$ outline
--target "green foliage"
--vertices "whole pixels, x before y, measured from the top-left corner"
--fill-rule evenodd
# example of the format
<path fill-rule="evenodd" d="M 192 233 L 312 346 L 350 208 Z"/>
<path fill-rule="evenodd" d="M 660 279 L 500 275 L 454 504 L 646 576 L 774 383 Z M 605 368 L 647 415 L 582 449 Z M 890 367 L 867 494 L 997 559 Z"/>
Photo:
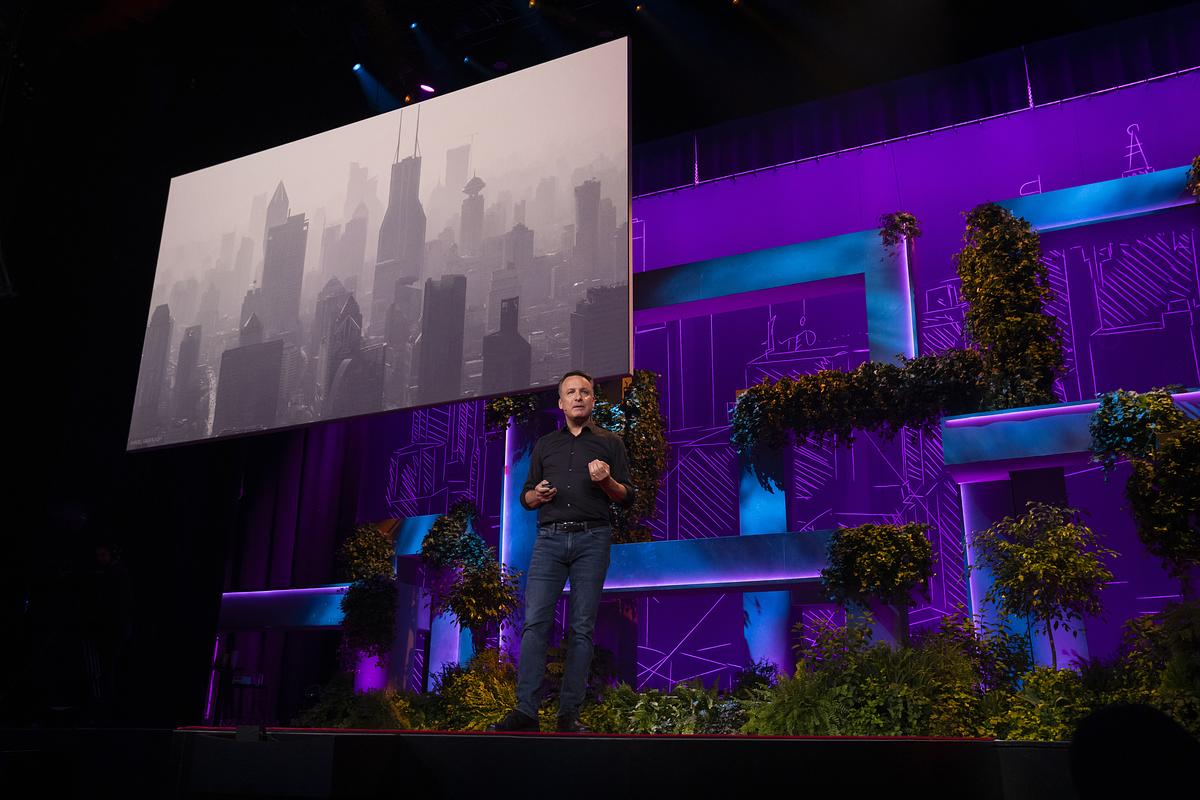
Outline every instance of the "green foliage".
<path fill-rule="evenodd" d="M 347 538 L 339 550 L 339 559 L 343 573 L 351 582 L 341 599 L 340 606 L 343 613 L 342 632 L 343 657 L 350 661 L 359 653 L 375 657 L 379 662 L 390 650 L 394 641 L 394 619 L 397 597 L 397 589 L 394 578 L 394 544 L 391 537 L 373 525 L 361 525 Z"/>
<path fill-rule="evenodd" d="M 338 558 L 343 576 L 351 582 L 371 577 L 393 575 L 394 543 L 390 537 L 374 525 L 359 525 L 341 545 Z"/>
<path fill-rule="evenodd" d="M 472 522 L 478 517 L 478 511 L 471 501 L 462 500 L 453 504 L 447 513 L 437 518 L 421 543 L 421 558 L 430 566 L 441 569 L 460 569 L 470 567 L 480 567 L 495 557 L 494 551 L 471 528 Z"/>
<path fill-rule="evenodd" d="M 668 692 L 652 689 L 639 693 L 622 683 L 605 694 L 602 704 L 581 711 L 581 721 L 597 732 L 635 734 L 735 734 L 746 721 L 745 711 L 735 698 L 721 696 L 715 689 L 707 689 L 697 683 L 678 683 Z"/>
<path fill-rule="evenodd" d="M 961 653 L 968 659 L 982 689 L 987 692 L 1009 693 L 1017 690 L 1021 676 L 1034 666 L 1027 635 L 1012 633 L 1003 620 L 997 624 L 991 624 L 979 617 L 971 619 L 961 607 L 954 612 L 940 618 L 937 628 L 918 634 L 917 647 L 947 649 Z"/>
<path fill-rule="evenodd" d="M 757 696 L 747 699 L 748 721 L 743 730 L 748 733 L 804 735 L 907 735 L 984 736 L 989 713 L 979 655 L 997 649 L 986 637 L 971 633 L 972 648 L 963 648 L 964 634 L 921 637 L 914 647 L 893 648 L 872 641 L 869 625 L 830 626 L 819 625 L 811 641 L 802 640 L 797 647 L 798 663 L 794 677 L 783 677 L 773 689 L 757 689 Z"/>
<path fill-rule="evenodd" d="M 436 614 L 449 611 L 460 625 L 471 631 L 477 649 L 481 647 L 488 631 L 516 612 L 518 605 L 519 572 L 499 564 L 496 552 L 471 529 L 471 523 L 477 516 L 475 505 L 468 501 L 459 501 L 435 521 L 422 543 L 421 556 L 426 563 L 440 571 L 430 588 L 432 612 Z"/>
<path fill-rule="evenodd" d="M 913 214 L 901 211 L 881 215 L 879 219 L 880 228 L 879 234 L 885 247 L 893 248 L 905 239 L 910 241 L 920 236 L 921 232 L 917 218 Z"/>
<path fill-rule="evenodd" d="M 930 526 L 926 524 L 908 523 L 903 525 L 885 524 L 867 524 L 835 531 L 830 541 L 828 553 L 829 566 L 821 570 L 821 579 L 828 594 L 837 603 L 864 606 L 872 600 L 893 606 L 899 617 L 897 633 L 902 644 L 908 637 L 907 611 L 914 603 L 913 592 L 920 587 L 928 595 L 928 583 L 933 571 L 933 551 L 927 536 Z"/>
<path fill-rule="evenodd" d="M 1171 386 L 1144 393 L 1117 391 L 1103 395 L 1090 421 L 1091 445 L 1094 460 L 1101 461 L 1107 473 L 1122 458 L 1131 461 L 1132 469 L 1125 491 L 1140 539 L 1150 553 L 1161 559 L 1172 575 L 1180 581 L 1183 597 L 1190 598 L 1193 590 L 1189 573 L 1200 564 L 1200 420 L 1190 419 L 1174 404 L 1170 393 L 1183 390 L 1181 386 Z"/>
<path fill-rule="evenodd" d="M 1089 420 L 1092 458 L 1103 466 L 1105 473 L 1110 472 L 1121 459 L 1144 461 L 1151 459 L 1158 449 L 1159 436 L 1179 428 L 1187 418 L 1171 398 L 1171 390 L 1182 390 L 1183 387 L 1166 387 L 1143 393 L 1118 390 L 1101 395 L 1099 405 Z"/>
<path fill-rule="evenodd" d="M 348 659 L 359 653 L 375 657 L 380 664 L 392 647 L 395 635 L 395 612 L 397 600 L 397 587 L 393 577 L 378 575 L 356 581 L 350 585 L 342 597 L 340 606 L 344 616 L 342 624 L 342 639 L 344 654 Z"/>
<path fill-rule="evenodd" d="M 1200 202 L 1200 155 L 1196 155 L 1191 163 L 1191 166 L 1187 174 L 1187 178 L 1186 185 L 1189 192 Z"/>
<path fill-rule="evenodd" d="M 516 395 L 508 395 L 492 398 L 487 401 L 485 409 L 485 428 L 490 431 L 501 431 L 506 430 L 510 422 L 519 426 L 529 421 L 537 411 L 539 406 L 538 396 L 534 392 Z"/>
<path fill-rule="evenodd" d="M 1054 668 L 1038 667 L 1023 675 L 1021 690 L 1008 697 L 1008 701 L 989 722 L 997 738 L 1016 740 L 1057 741 L 1069 740 L 1078 721 L 1097 707 L 1096 697 L 1087 687 L 1079 674 L 1071 670 L 1058 670 Z"/>
<path fill-rule="evenodd" d="M 1047 267 L 1041 260 L 1039 237 L 1030 224 L 997 204 L 985 203 L 967 213 L 963 249 L 955 256 L 963 299 L 967 302 L 965 329 L 968 342 L 979 351 L 983 361 L 984 404 L 989 410 L 1054 403 L 1053 383 L 1065 371 L 1062 337 L 1057 321 L 1046 309 L 1053 298 Z"/>
<path fill-rule="evenodd" d="M 457 577 L 444 593 L 433 593 L 432 613 L 450 612 L 461 626 L 471 630 L 476 647 L 481 645 L 488 633 L 504 620 L 513 618 L 518 607 L 519 572 L 501 564 L 496 560 L 491 560 L 478 567 L 465 567 L 457 571 Z"/>
<path fill-rule="evenodd" d="M 635 496 L 633 504 L 628 507 L 612 505 L 613 543 L 649 542 L 652 537 L 647 522 L 655 517 L 659 489 L 665 468 L 666 449 L 665 422 L 660 413 L 657 374 L 647 370 L 636 370 L 619 405 L 598 397 L 592 419 L 602 427 L 621 436 L 625 445 Z"/>
<path fill-rule="evenodd" d="M 516 672 L 512 664 L 495 648 L 477 651 L 466 666 L 449 665 L 433 678 L 434 690 L 438 701 L 431 715 L 439 730 L 482 730 L 505 715 L 509 709 L 516 708 Z"/>
<path fill-rule="evenodd" d="M 868 361 L 851 372 L 828 370 L 756 384 L 740 394 L 732 417 L 731 440 L 749 470 L 754 472 L 765 489 L 783 488 L 776 452 L 793 436 L 800 442 L 809 436 L 852 444 L 856 431 L 873 431 L 890 439 L 905 427 L 923 430 L 936 429 L 943 416 L 978 410 L 984 392 L 978 381 L 983 366 L 978 354 L 970 350 L 952 350 L 911 359 L 900 356 L 900 366 Z"/>
<path fill-rule="evenodd" d="M 1103 563 L 1116 557 L 1115 551 L 1100 547 L 1093 532 L 1079 522 L 1078 511 L 1030 501 L 1024 515 L 1017 518 L 1007 517 L 975 536 L 972 544 L 978 554 L 975 568 L 987 568 L 992 572 L 993 583 L 985 596 L 985 602 L 993 603 L 1005 613 L 1032 619 L 1043 624 L 1048 636 L 1072 619 L 1081 619 L 1085 614 L 1098 615 L 1101 611 L 1100 591 L 1114 577 Z M 1052 661 L 1057 669 L 1056 654 Z"/>
<path fill-rule="evenodd" d="M 305 727 L 415 730 L 425 727 L 425 717 L 414 704 L 414 698 L 404 693 L 387 690 L 373 690 L 355 693 L 352 675 L 343 673 L 322 691 L 317 702 L 300 714 L 293 724 Z"/>

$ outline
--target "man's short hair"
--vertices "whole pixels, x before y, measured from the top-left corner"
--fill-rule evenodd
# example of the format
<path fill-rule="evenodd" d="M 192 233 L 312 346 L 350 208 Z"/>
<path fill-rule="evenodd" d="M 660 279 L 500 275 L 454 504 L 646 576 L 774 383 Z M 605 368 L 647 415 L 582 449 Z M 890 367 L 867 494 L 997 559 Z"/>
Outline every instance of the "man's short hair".
<path fill-rule="evenodd" d="M 594 381 L 592 377 L 583 371 L 577 370 L 571 370 L 564 374 L 558 383 L 558 391 L 561 396 L 561 388 L 566 379 L 573 376 L 578 376 L 587 380 L 594 392 Z"/>

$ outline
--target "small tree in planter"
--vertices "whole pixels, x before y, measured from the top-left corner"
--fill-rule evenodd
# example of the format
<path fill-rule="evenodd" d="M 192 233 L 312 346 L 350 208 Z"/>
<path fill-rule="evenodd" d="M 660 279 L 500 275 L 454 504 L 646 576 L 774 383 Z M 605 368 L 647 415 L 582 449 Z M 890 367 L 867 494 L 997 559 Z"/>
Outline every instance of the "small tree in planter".
<path fill-rule="evenodd" d="M 519 573 L 500 564 L 495 550 L 484 542 L 469 526 L 478 514 L 475 506 L 468 501 L 460 501 L 452 506 L 448 513 L 438 518 L 422 542 L 421 555 L 425 563 L 440 571 L 431 589 L 433 614 L 449 611 L 461 626 L 470 630 L 476 652 L 483 651 L 487 636 L 500 622 L 514 614 L 517 609 Z"/>
<path fill-rule="evenodd" d="M 1042 625 L 1051 643 L 1052 667 L 1057 670 L 1057 655 L 1052 633 L 1073 619 L 1081 620 L 1085 614 L 1098 615 L 1101 611 L 1100 590 L 1114 577 L 1103 563 L 1116 557 L 1116 552 L 1099 546 L 1095 533 L 1079 522 L 1079 511 L 1031 501 L 1025 514 L 1017 518 L 1007 517 L 975 536 L 973 543 L 977 558 L 975 568 L 987 568 L 992 572 L 993 582 L 983 600 L 997 605 L 1002 612 L 1026 618 Z"/>
<path fill-rule="evenodd" d="M 1057 402 L 1052 385 L 1064 371 L 1062 335 L 1056 319 L 1045 310 L 1053 296 L 1046 264 L 1042 262 L 1039 237 L 1030 224 L 995 203 L 985 203 L 967 213 L 963 249 L 955 256 L 962 295 L 967 304 L 965 331 L 969 343 L 978 349 L 983 359 L 986 409 L 1000 409 Z"/>
<path fill-rule="evenodd" d="M 394 544 L 391 537 L 373 525 L 364 525 L 358 527 L 344 542 L 339 553 L 343 574 L 352 582 L 340 601 L 343 614 L 342 631 L 344 655 L 350 660 L 358 653 L 375 657 L 380 664 L 394 642 L 394 621 L 397 597 L 394 566 Z"/>
<path fill-rule="evenodd" d="M 919 588 L 928 593 L 928 581 L 932 575 L 933 555 L 927 532 L 930 528 L 928 524 L 908 523 L 903 525 L 887 524 L 867 524 L 835 531 L 829 545 L 829 566 L 821 571 L 821 579 L 830 597 L 841 604 L 852 603 L 864 606 L 870 599 L 891 606 L 897 614 L 897 640 L 904 647 L 909 641 L 909 610 L 914 605 L 913 592 Z"/>

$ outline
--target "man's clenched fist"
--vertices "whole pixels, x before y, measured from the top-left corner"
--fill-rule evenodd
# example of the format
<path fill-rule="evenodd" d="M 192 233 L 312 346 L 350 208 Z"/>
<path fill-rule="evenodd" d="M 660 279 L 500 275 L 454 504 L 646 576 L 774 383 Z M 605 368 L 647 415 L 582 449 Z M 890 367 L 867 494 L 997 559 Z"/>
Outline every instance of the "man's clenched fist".
<path fill-rule="evenodd" d="M 607 480 L 610 476 L 610 468 L 608 464 L 602 460 L 597 459 L 589 462 L 588 467 L 589 473 L 592 481 L 598 483 Z"/>

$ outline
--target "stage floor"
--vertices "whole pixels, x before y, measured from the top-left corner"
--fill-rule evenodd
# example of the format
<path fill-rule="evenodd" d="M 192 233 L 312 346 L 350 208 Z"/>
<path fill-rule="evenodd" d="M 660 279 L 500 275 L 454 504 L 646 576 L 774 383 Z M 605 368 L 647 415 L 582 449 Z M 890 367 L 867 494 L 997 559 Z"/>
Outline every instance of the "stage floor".
<path fill-rule="evenodd" d="M 849 798 L 915 795 L 921 798 L 1068 800 L 1076 795 L 1069 775 L 1067 744 L 958 739 L 568 734 L 188 727 L 175 730 L 8 730 L 0 732 L 0 786 L 36 792 L 34 796 L 228 798 L 399 797 L 442 798 L 488 797 L 645 798 L 735 796 L 768 790 Z"/>

